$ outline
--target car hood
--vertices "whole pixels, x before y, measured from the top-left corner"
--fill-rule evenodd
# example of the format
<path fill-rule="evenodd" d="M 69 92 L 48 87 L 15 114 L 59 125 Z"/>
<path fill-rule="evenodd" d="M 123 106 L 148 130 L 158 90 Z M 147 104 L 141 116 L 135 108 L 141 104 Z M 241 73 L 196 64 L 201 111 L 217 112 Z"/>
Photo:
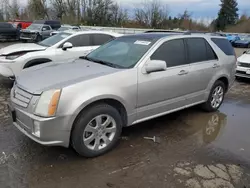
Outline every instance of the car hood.
<path fill-rule="evenodd" d="M 0 49 L 0 55 L 7 55 L 18 52 L 25 52 L 36 51 L 45 50 L 46 48 L 46 47 L 33 43 L 28 43 L 24 44 L 22 42 L 21 44 L 17 44 L 11 45 L 7 47 Z"/>
<path fill-rule="evenodd" d="M 39 30 L 32 30 L 28 29 L 24 29 L 22 30 L 21 31 L 21 32 L 28 33 L 33 33 L 41 31 Z"/>
<path fill-rule="evenodd" d="M 245 63 L 250 63 L 250 54 L 245 54 L 241 55 L 237 60 L 240 62 Z"/>
<path fill-rule="evenodd" d="M 76 60 L 71 60 L 71 62 L 63 63 L 55 62 L 57 63 L 51 63 L 45 67 L 39 67 L 34 69 L 30 69 L 30 71 L 26 71 L 20 74 L 16 78 L 16 84 L 23 89 L 33 94 L 40 94 L 44 91 L 61 88 L 83 81 L 114 73 L 123 69 L 117 69 L 85 60 L 78 59 Z"/>

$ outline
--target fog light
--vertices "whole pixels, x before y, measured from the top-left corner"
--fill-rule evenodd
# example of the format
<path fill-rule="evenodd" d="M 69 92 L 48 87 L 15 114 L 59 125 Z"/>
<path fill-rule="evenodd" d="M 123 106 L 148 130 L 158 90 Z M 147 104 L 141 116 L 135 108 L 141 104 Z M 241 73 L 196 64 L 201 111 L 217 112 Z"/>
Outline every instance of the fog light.
<path fill-rule="evenodd" d="M 34 121 L 33 130 L 33 134 L 38 137 L 40 137 L 40 123 L 36 121 Z"/>

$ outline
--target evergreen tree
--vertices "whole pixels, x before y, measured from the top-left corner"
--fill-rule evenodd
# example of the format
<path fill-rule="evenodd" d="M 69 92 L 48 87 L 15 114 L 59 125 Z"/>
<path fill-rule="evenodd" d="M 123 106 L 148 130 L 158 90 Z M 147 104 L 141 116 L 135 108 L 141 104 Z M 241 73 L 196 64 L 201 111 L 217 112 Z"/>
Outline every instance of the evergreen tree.
<path fill-rule="evenodd" d="M 225 26 L 234 25 L 237 21 L 239 16 L 237 12 L 238 12 L 238 5 L 237 0 L 221 0 L 221 5 L 220 3 L 221 8 L 218 14 L 218 17 L 216 21 L 216 26 L 218 30 L 223 30 L 227 27 Z"/>

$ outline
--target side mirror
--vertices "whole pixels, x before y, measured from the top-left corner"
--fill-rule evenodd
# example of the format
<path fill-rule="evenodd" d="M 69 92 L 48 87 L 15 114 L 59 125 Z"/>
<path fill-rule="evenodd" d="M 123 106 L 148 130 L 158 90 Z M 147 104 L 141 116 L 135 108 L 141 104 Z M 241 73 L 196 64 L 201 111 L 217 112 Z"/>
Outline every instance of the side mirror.
<path fill-rule="evenodd" d="M 244 51 L 243 54 L 246 54 L 247 52 L 248 51 Z"/>
<path fill-rule="evenodd" d="M 42 31 L 46 31 L 46 28 L 42 28 Z"/>
<path fill-rule="evenodd" d="M 62 49 L 63 50 L 65 51 L 66 50 L 69 48 L 72 48 L 73 47 L 72 43 L 68 42 L 67 42 L 63 44 Z"/>
<path fill-rule="evenodd" d="M 145 67 L 146 73 L 149 73 L 147 74 L 154 72 L 165 71 L 167 68 L 166 62 L 161 60 L 149 60 L 146 65 Z"/>

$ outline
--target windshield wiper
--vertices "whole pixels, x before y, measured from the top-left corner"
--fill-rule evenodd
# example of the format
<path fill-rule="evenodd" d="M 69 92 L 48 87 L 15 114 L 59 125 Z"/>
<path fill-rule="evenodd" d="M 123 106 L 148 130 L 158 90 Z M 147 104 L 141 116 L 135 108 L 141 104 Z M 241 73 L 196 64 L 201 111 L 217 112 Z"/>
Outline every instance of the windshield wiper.
<path fill-rule="evenodd" d="M 114 64 L 106 61 L 99 60 L 92 58 L 90 58 L 86 56 L 81 56 L 80 59 L 85 59 L 92 62 L 104 65 L 115 68 L 125 68 L 119 65 Z"/>

